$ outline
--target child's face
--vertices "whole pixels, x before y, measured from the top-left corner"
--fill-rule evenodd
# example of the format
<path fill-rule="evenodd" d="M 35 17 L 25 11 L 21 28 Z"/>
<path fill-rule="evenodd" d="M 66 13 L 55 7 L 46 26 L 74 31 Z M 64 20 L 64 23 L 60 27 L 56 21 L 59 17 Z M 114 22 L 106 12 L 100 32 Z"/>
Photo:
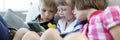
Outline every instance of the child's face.
<path fill-rule="evenodd" d="M 72 12 L 72 8 L 70 6 L 60 5 L 57 7 L 58 10 L 57 14 L 58 12 L 61 18 L 62 19 L 67 21 L 71 21 L 70 20 L 75 18 Z"/>
<path fill-rule="evenodd" d="M 39 10 L 40 10 L 41 14 L 41 18 L 44 19 L 42 20 L 46 22 L 49 21 L 54 18 L 55 12 L 56 14 L 56 9 L 51 7 L 43 6 L 41 6 Z"/>
<path fill-rule="evenodd" d="M 79 10 L 75 7 L 73 12 L 75 13 L 73 13 L 77 20 L 82 21 L 86 20 L 87 18 L 87 11 L 85 10 Z"/>

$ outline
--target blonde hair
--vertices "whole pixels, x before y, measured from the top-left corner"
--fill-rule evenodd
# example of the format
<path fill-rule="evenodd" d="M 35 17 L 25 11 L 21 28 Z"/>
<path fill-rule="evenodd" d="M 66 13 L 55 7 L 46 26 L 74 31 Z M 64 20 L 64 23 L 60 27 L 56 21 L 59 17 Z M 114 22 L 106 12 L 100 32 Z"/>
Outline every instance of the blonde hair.
<path fill-rule="evenodd" d="M 57 6 L 60 5 L 68 5 L 72 7 L 74 6 L 74 1 L 72 0 L 55 0 L 55 2 Z"/>
<path fill-rule="evenodd" d="M 101 9 L 105 9 L 108 5 L 107 0 L 75 0 L 75 7 L 80 10 L 82 10 L 92 8 L 100 10 Z"/>
<path fill-rule="evenodd" d="M 56 11 L 57 9 L 57 7 L 55 3 L 55 0 L 40 0 L 39 4 L 41 5 L 39 6 L 46 6 L 51 8 L 55 8 Z"/>

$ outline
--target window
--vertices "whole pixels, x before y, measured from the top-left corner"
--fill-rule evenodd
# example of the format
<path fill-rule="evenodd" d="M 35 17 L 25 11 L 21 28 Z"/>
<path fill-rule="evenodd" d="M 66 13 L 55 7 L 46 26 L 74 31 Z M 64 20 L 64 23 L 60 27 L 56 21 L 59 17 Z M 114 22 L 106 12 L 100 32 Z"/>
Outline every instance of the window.
<path fill-rule="evenodd" d="M 4 8 L 4 0 L 0 0 L 0 10 L 3 10 Z"/>
<path fill-rule="evenodd" d="M 0 0 L 0 10 L 4 10 L 11 9 L 15 11 L 24 11 L 29 9 L 30 7 L 30 0 Z"/>

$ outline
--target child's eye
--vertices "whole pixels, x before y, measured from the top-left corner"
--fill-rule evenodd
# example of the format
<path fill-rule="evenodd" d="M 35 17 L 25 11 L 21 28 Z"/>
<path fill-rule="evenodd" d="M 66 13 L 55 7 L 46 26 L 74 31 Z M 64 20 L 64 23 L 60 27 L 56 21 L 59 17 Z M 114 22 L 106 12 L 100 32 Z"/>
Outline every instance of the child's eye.
<path fill-rule="evenodd" d="M 60 12 L 59 8 L 58 11 L 59 12 Z"/>
<path fill-rule="evenodd" d="M 66 11 L 68 9 L 62 9 L 62 11 Z"/>
<path fill-rule="evenodd" d="M 42 12 L 46 12 L 45 8 L 44 10 L 43 8 Z"/>
<path fill-rule="evenodd" d="M 55 12 L 50 10 L 49 12 L 54 13 L 52 12 Z"/>

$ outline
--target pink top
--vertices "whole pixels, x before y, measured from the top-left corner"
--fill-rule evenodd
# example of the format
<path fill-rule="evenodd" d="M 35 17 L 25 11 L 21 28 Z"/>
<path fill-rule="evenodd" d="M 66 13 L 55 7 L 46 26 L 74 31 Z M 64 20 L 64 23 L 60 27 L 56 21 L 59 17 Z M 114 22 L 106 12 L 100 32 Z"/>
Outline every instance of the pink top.
<path fill-rule="evenodd" d="M 81 32 L 87 36 L 89 40 L 113 40 L 113 39 L 109 31 L 112 27 L 118 24 L 120 24 L 120 10 L 119 6 L 111 6 L 107 7 L 104 11 L 99 10 L 94 12 L 91 16 L 89 21 L 86 25 L 85 24 L 81 30 Z"/>

